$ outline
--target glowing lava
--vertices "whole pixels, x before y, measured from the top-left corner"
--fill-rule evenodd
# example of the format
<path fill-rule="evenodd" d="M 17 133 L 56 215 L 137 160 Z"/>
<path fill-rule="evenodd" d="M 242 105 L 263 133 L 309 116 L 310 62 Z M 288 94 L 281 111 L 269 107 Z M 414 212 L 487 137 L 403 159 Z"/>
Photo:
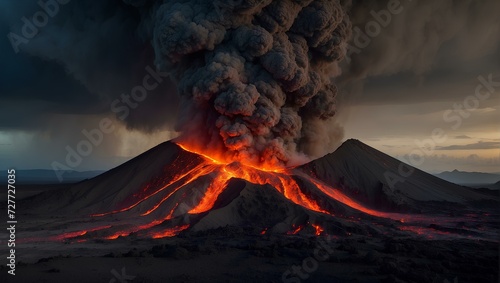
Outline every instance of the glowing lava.
<path fill-rule="evenodd" d="M 189 226 L 187 223 L 186 225 L 178 226 L 162 231 L 163 232 L 154 233 L 151 235 L 153 239 L 163 238 L 167 237 L 171 237 L 175 236 L 180 232 L 188 228 Z"/>
<path fill-rule="evenodd" d="M 316 236 L 320 236 L 323 231 L 324 233 L 324 230 L 320 225 L 316 224 L 312 224 L 312 227 L 315 228 L 315 234 Z"/>
<path fill-rule="evenodd" d="M 305 226 L 295 225 L 296 224 L 292 225 L 293 230 L 288 232 L 287 233 L 287 234 L 292 235 L 294 235 L 300 232 L 304 227 Z"/>
<path fill-rule="evenodd" d="M 109 226 L 99 232 L 101 238 L 112 240 L 133 234 L 155 238 L 171 237 L 190 227 L 188 215 L 194 215 L 209 212 L 214 206 L 220 195 L 227 189 L 229 181 L 234 178 L 258 185 L 269 185 L 274 188 L 288 200 L 309 210 L 328 215 L 334 216 L 326 200 L 332 199 L 356 210 L 377 217 L 391 218 L 397 220 L 408 219 L 408 215 L 382 212 L 368 208 L 350 198 L 338 190 L 330 187 L 310 176 L 294 171 L 295 177 L 290 170 L 278 164 L 269 164 L 264 162 L 257 164 L 252 160 L 234 156 L 229 158 L 222 153 L 209 153 L 177 143 L 185 152 L 194 153 L 184 160 L 180 157 L 175 160 L 179 164 L 169 164 L 164 171 L 167 176 L 152 181 L 117 205 L 118 209 L 109 212 L 93 214 L 92 217 L 101 217 L 128 212 L 126 218 L 133 216 L 133 221 L 128 224 L 113 227 Z M 62 235 L 60 239 L 80 237 L 87 234 L 87 231 L 77 231 Z M 315 187 L 316 191 L 312 193 L 304 191 L 297 182 L 299 176 L 303 182 L 309 183 L 309 188 Z M 303 225 L 294 226 L 287 234 L 298 234 L 305 226 Z M 313 224 L 315 235 L 319 236 L 325 231 L 319 224 Z M 201 196 L 193 194 L 193 190 L 201 191 Z M 267 228 L 260 233 L 266 234 Z M 175 217 L 183 214 L 183 218 Z M 164 226 L 172 228 L 159 228 Z"/>
<path fill-rule="evenodd" d="M 327 210 L 321 208 L 315 200 L 307 196 L 303 193 L 298 185 L 285 168 L 281 166 L 268 164 L 263 163 L 258 167 L 243 160 L 236 162 L 230 162 L 212 157 L 200 151 L 189 148 L 183 145 L 179 144 L 180 147 L 187 151 L 195 153 L 206 158 L 207 162 L 211 162 L 219 166 L 218 173 L 214 180 L 209 186 L 204 196 L 198 205 L 188 212 L 192 214 L 205 212 L 211 209 L 218 197 L 225 190 L 228 181 L 232 178 L 242 179 L 250 183 L 261 185 L 269 184 L 275 188 L 288 199 L 295 203 L 313 211 L 330 214 Z M 213 156 L 221 156 L 219 153 Z"/>

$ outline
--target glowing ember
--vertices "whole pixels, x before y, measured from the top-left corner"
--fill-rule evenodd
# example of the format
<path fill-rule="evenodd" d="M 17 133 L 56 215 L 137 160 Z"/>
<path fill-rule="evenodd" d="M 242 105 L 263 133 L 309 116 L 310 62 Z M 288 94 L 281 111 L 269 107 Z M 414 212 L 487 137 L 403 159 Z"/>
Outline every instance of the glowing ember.
<path fill-rule="evenodd" d="M 111 225 L 107 225 L 107 226 L 98 227 L 87 230 L 76 231 L 64 233 L 63 234 L 52 237 L 49 239 L 56 241 L 61 241 L 78 237 L 83 236 L 90 232 L 94 232 L 96 231 L 103 230 L 107 229 L 111 227 Z"/>
<path fill-rule="evenodd" d="M 315 235 L 317 236 L 321 235 L 321 234 L 324 230 L 321 226 L 316 224 L 312 224 L 312 227 L 315 228 L 315 232 L 316 230 Z"/>
<path fill-rule="evenodd" d="M 70 232 L 59 235 L 54 237 L 53 239 L 57 241 L 65 240 L 68 239 L 77 237 L 82 236 L 87 234 L 87 231 L 73 231 L 75 232 Z"/>
<path fill-rule="evenodd" d="M 105 237 L 105 239 L 112 240 L 116 239 L 121 236 L 121 237 L 125 237 L 128 236 L 133 233 L 151 228 L 162 223 L 168 219 L 164 218 L 166 219 L 156 220 L 155 220 L 149 223 L 142 225 L 141 225 L 117 232 L 109 236 Z"/>
<path fill-rule="evenodd" d="M 171 237 L 175 236 L 180 232 L 188 228 L 189 226 L 187 223 L 186 225 L 178 226 L 168 229 L 158 233 L 153 233 L 152 236 L 153 239 L 163 238 L 167 237 Z"/>
<path fill-rule="evenodd" d="M 292 235 L 294 235 L 301 231 L 304 227 L 305 226 L 296 226 L 295 224 L 293 225 L 292 226 L 294 230 L 287 232 L 287 234 Z"/>

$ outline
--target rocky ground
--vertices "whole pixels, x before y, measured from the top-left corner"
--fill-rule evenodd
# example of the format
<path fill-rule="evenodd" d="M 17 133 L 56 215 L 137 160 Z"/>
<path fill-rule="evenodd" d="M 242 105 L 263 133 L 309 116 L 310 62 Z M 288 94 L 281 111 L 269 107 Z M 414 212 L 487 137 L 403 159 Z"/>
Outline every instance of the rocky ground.
<path fill-rule="evenodd" d="M 271 182 L 260 183 L 252 179 L 230 178 L 209 211 L 188 214 L 209 192 L 210 185 L 223 168 L 168 142 L 160 145 L 122 165 L 90 180 L 58 186 L 18 186 L 16 196 L 16 276 L 9 276 L 6 257 L 10 252 L 7 243 L 9 233 L 0 233 L 0 282 L 267 282 L 381 282 L 464 283 L 499 282 L 499 244 L 500 216 L 498 191 L 472 189 L 452 184 L 418 170 L 394 187 L 387 183 L 386 172 L 397 174 L 400 162 L 357 141 L 350 140 L 333 153 L 291 171 L 285 176 L 272 174 L 297 184 L 302 195 L 294 201 Z M 312 210 L 305 207 L 302 198 L 314 200 L 324 211 Z M 6 195 L 0 193 L 0 214 L 7 215 Z"/>
<path fill-rule="evenodd" d="M 57 247 L 58 255 L 52 255 L 23 262 L 23 253 L 30 252 L 21 248 L 19 252 L 20 262 L 16 269 L 16 276 L 7 275 L 7 266 L 2 265 L 0 275 L 1 282 L 420 282 L 424 283 L 437 282 L 499 282 L 499 246 L 496 242 L 466 239 L 426 239 L 422 237 L 392 237 L 344 236 L 255 235 L 243 229 L 227 227 L 214 230 L 194 233 L 182 233 L 177 237 L 154 240 L 122 238 L 112 241 L 95 240 L 87 243 L 65 243 L 66 248 Z"/>

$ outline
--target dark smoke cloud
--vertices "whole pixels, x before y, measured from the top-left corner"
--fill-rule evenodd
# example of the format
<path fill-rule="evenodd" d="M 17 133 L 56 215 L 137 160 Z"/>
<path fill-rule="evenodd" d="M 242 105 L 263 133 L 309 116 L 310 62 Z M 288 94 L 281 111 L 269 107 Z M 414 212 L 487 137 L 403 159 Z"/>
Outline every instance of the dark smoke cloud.
<path fill-rule="evenodd" d="M 471 0 L 445 0 L 441 1 L 425 0 L 414 1 L 400 0 L 401 13 L 392 14 L 387 26 L 381 28 L 379 34 L 373 37 L 369 36 L 369 44 L 357 51 L 350 52 L 350 62 L 343 67 L 343 81 L 349 81 L 404 73 L 413 74 L 421 79 L 437 70 L 444 71 L 448 73 L 458 70 L 469 70 L 473 68 L 473 72 L 484 71 L 484 64 L 475 67 L 476 62 L 482 62 L 481 58 L 487 57 L 491 64 L 497 71 L 500 66 L 500 43 L 498 35 L 500 31 L 500 18 L 497 14 L 500 10 L 500 1 L 494 0 L 477 1 Z M 373 15 L 387 9 L 389 1 L 379 1 L 353 0 L 350 11 L 350 16 L 353 26 L 366 33 L 366 24 L 371 21 L 376 21 Z M 349 44 L 354 47 L 358 47 L 352 40 Z M 358 36 L 358 32 L 353 32 L 353 37 Z"/>
<path fill-rule="evenodd" d="M 173 74 L 178 83 L 178 89 L 182 102 L 182 116 L 176 128 L 184 133 L 182 137 L 211 148 L 223 148 L 233 155 L 258 162 L 287 163 L 300 154 L 317 154 L 327 147 L 332 139 L 338 139 L 339 133 L 329 134 L 324 125 L 330 124 L 335 113 L 335 98 L 337 90 L 332 79 L 337 63 L 344 57 L 347 41 L 350 35 L 350 22 L 340 2 L 323 0 L 283 1 L 242 0 L 217 6 L 221 1 L 170 1 L 159 5 L 153 13 L 153 39 L 157 65 Z"/>
<path fill-rule="evenodd" d="M 143 35 L 141 23 L 142 10 L 120 1 L 107 0 L 94 2 L 82 1 L 71 1 L 67 4 L 60 5 L 57 13 L 49 19 L 47 24 L 39 29 L 38 33 L 26 43 L 18 44 L 20 52 L 16 54 L 8 38 L 4 36 L 0 42 L 2 68 L 0 70 L 0 115 L 4 116 L 0 121 L 0 129 L 50 129 L 49 119 L 51 115 L 68 114 L 88 115 L 113 115 L 110 106 L 115 99 L 119 99 L 122 93 L 129 94 L 134 86 L 142 84 L 146 66 L 153 66 L 154 52 L 147 37 Z M 175 120 L 178 102 L 174 84 L 167 79 L 155 89 L 148 93 L 148 97 L 123 120 L 127 128 L 150 132 L 171 127 Z M 23 25 L 22 16 L 31 21 L 33 14 L 42 10 L 36 1 L 1 1 L 0 6 L 1 10 L 0 31 L 5 36 L 11 32 L 21 36 Z"/>
<path fill-rule="evenodd" d="M 268 161 L 283 164 L 297 161 L 298 156 L 317 156 L 329 151 L 341 141 L 342 129 L 332 118 L 335 114 L 337 89 L 332 76 L 339 74 L 338 62 L 344 57 L 350 32 L 350 22 L 340 2 L 325 0 L 258 0 L 220 1 L 184 0 L 159 2 L 143 0 L 112 0 L 93 2 L 73 0 L 59 7 L 58 13 L 49 20 L 29 42 L 18 45 L 20 53 L 14 54 L 9 40 L 0 42 L 2 60 L 8 67 L 1 70 L 1 113 L 0 130 L 20 130 L 54 131 L 54 117 L 77 114 L 81 119 L 111 114 L 110 105 L 124 93 L 128 94 L 134 86 L 141 84 L 147 66 L 155 66 L 170 73 L 172 81 L 168 80 L 150 93 L 147 99 L 125 117 L 123 121 L 128 128 L 149 132 L 176 126 L 186 139 L 192 139 L 212 149 L 220 149 L 241 158 L 251 158 L 255 162 Z M 31 18 L 33 14 L 41 9 L 36 2 L 13 1 L 1 3 L 2 18 L 0 32 L 21 34 L 23 25 L 22 17 Z M 80 127 L 59 130 L 78 135 Z"/>

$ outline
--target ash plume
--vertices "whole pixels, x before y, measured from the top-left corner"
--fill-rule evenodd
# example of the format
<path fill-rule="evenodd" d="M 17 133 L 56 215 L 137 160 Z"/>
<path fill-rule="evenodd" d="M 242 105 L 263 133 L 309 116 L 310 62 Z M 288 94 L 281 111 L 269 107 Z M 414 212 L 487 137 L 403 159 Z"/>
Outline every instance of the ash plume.
<path fill-rule="evenodd" d="M 324 135 L 324 125 L 332 122 L 332 118 L 335 114 L 335 99 L 337 89 L 332 78 L 339 62 L 346 52 L 346 42 L 350 36 L 350 23 L 347 15 L 339 1 L 317 0 L 291 1 L 250 0 L 232 1 L 178 1 L 166 2 L 155 7 L 150 20 L 153 26 L 152 34 L 157 66 L 171 73 L 177 83 L 182 107 L 177 129 L 182 132 L 180 140 L 228 153 L 232 158 L 249 160 L 255 163 L 289 164 L 297 161 L 298 156 L 317 154 L 322 146 L 331 142 L 330 138 L 313 138 Z M 332 133 L 333 139 L 340 134 Z"/>
<path fill-rule="evenodd" d="M 75 114 L 111 114 L 109 104 L 142 82 L 145 68 L 154 62 L 159 71 L 170 73 L 171 79 L 152 91 L 148 99 L 121 121 L 130 129 L 151 133 L 158 130 L 173 127 L 181 133 L 181 140 L 221 152 L 227 152 L 230 158 L 286 165 L 297 163 L 307 156 L 316 157 L 332 150 L 340 141 L 344 131 L 334 120 L 337 89 L 332 78 L 339 73 L 338 63 L 344 56 L 351 31 L 349 19 L 340 1 L 322 0 L 218 0 L 214 1 L 198 0 L 155 1 L 139 0 L 104 0 L 90 4 L 86 1 L 75 0 L 58 7 L 58 12 L 27 42 L 15 44 L 20 53 L 9 59 L 21 74 L 27 73 L 35 66 L 41 65 L 35 77 L 26 84 L 39 86 L 41 95 L 22 92 L 22 100 L 37 103 L 41 100 L 53 105 L 48 115 L 57 115 L 62 109 Z M 42 8 L 36 3 L 1 3 L 4 8 L 5 23 L 0 22 L 2 30 L 22 35 L 23 25 L 22 17 L 29 17 Z M 10 95 L 19 82 L 5 79 L 6 91 L 0 92 L 0 98 Z M 47 86 L 44 81 L 71 81 L 71 85 Z M 25 125 L 40 121 L 35 114 L 24 117 Z M 57 72 L 48 71 L 42 66 L 52 66 Z M 17 11 L 12 16 L 5 11 Z"/>

